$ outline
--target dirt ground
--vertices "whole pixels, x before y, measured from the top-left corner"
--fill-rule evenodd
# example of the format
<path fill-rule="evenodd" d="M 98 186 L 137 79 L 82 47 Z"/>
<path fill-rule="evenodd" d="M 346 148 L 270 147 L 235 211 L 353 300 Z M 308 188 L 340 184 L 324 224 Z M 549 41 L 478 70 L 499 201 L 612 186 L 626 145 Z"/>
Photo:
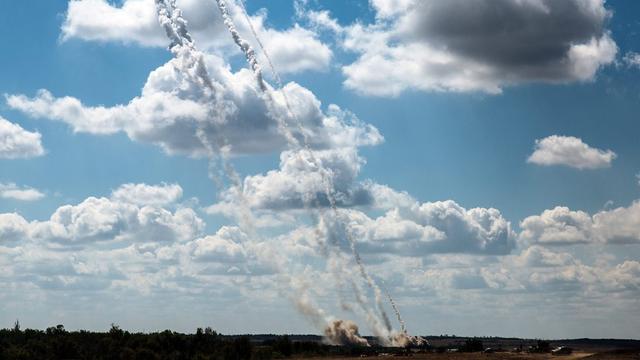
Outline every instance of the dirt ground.
<path fill-rule="evenodd" d="M 581 359 L 590 360 L 599 360 L 636 359 L 640 360 L 640 353 L 636 352 L 624 352 L 620 353 L 610 352 L 599 353 L 577 352 L 567 356 L 554 356 L 550 354 L 535 354 L 521 353 L 500 352 L 491 354 L 479 353 L 440 353 L 416 354 L 410 357 L 380 356 L 370 358 L 371 360 L 375 359 L 380 360 L 400 360 L 404 359 L 411 360 L 488 360 L 495 359 L 534 360 L 544 360 L 548 359 L 565 360 Z M 365 360 L 368 358 L 329 358 L 333 360 L 349 360 L 360 359 Z M 321 360 L 319 358 L 313 360 Z M 325 360 L 328 358 L 320 358 Z"/>
<path fill-rule="evenodd" d="M 535 360 L 552 359 L 564 359 L 568 360 L 577 359 L 582 359 L 594 355 L 590 353 L 581 353 L 577 352 L 571 355 L 565 356 L 553 356 L 550 354 L 537 354 L 519 353 L 501 352 L 499 353 L 493 353 L 489 354 L 481 353 L 458 353 L 430 354 L 422 354 L 414 356 L 413 359 L 430 360 L 454 360 L 463 359 L 467 360 L 484 359 L 509 359 L 530 360 L 537 359 Z"/>
<path fill-rule="evenodd" d="M 454 353 L 432 354 L 419 354 L 411 358 L 417 360 L 455 360 L 498 359 L 540 360 L 547 359 L 563 359 L 567 360 L 587 358 L 595 354 L 590 353 L 576 352 L 571 355 L 565 356 L 553 356 L 550 354 L 534 354 L 522 353 L 501 352 L 497 353 L 488 354 L 482 353 Z"/>

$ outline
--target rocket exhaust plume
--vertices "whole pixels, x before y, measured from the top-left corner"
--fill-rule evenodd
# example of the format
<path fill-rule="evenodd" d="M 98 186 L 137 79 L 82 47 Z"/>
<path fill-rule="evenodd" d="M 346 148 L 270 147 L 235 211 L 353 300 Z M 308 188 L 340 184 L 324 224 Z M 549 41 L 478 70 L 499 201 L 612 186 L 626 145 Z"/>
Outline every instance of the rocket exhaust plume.
<path fill-rule="evenodd" d="M 428 345 L 428 341 L 420 336 L 412 336 L 405 333 L 398 333 L 391 336 L 390 343 L 391 347 L 400 347 L 404 348 L 414 346 L 421 346 Z"/>
<path fill-rule="evenodd" d="M 245 55 L 246 59 L 255 75 L 258 81 L 258 84 L 263 92 L 267 92 L 267 88 L 262 76 L 262 72 L 255 53 L 253 49 L 248 42 L 243 39 L 238 32 L 232 19 L 230 16 L 224 0 L 216 0 L 219 9 L 223 18 L 223 20 L 228 29 L 231 34 L 234 41 L 240 48 Z"/>
<path fill-rule="evenodd" d="M 233 184 L 234 194 L 241 203 L 240 226 L 255 238 L 259 238 L 254 225 L 254 217 L 242 190 L 242 180 L 228 160 L 229 152 L 228 140 L 222 136 L 218 123 L 224 123 L 226 111 L 224 107 L 224 101 L 219 94 L 222 93 L 219 84 L 211 80 L 205 66 L 203 53 L 196 49 L 194 42 L 187 29 L 187 23 L 182 16 L 181 10 L 176 6 L 176 0 L 155 0 L 159 21 L 171 42 L 169 48 L 176 60 L 173 66 L 203 93 L 202 97 L 211 104 L 210 114 L 215 120 L 206 124 L 197 123 L 196 136 L 207 152 L 209 159 L 209 175 L 220 190 L 225 187 L 222 177 L 226 175 L 227 179 Z M 328 321 L 324 311 L 308 299 L 307 289 L 300 289 L 301 296 L 294 301 L 298 309 L 321 328 L 325 327 Z M 262 93 L 266 93 L 266 83 L 262 80 L 260 68 L 248 43 L 243 42 L 236 31 L 232 31 L 234 38 L 247 53 L 247 58 L 258 81 Z M 295 288 L 297 286 L 292 278 L 283 275 L 283 280 Z M 209 126 L 213 129 L 214 139 L 209 139 L 205 126 Z M 219 156 L 222 167 L 218 169 L 215 160 Z M 228 26 L 233 26 L 233 22 L 227 22 Z M 217 169 L 220 175 L 215 174 Z"/>
<path fill-rule="evenodd" d="M 288 278 L 289 285 L 295 290 L 295 296 L 291 296 L 291 299 L 298 310 L 318 328 L 323 329 L 324 341 L 331 345 L 369 346 L 368 340 L 360 336 L 358 326 L 351 321 L 335 320 L 328 317 L 324 311 L 316 305 L 310 297 L 308 284 L 302 277 L 294 278 Z"/>
<path fill-rule="evenodd" d="M 196 48 L 193 40 L 189 33 L 180 9 L 176 7 L 176 0 L 156 0 L 158 19 L 171 42 L 170 49 L 177 61 L 174 64 L 191 84 L 195 84 L 212 105 L 210 109 L 211 116 L 223 123 L 227 112 L 224 101 L 221 97 L 220 85 L 210 79 L 204 61 L 204 55 Z M 225 187 L 222 179 L 214 174 L 214 160 L 218 155 L 223 165 L 220 173 L 224 172 L 237 190 L 238 199 L 241 203 L 241 226 L 255 234 L 253 216 L 242 191 L 242 182 L 238 174 L 228 161 L 229 148 L 227 139 L 223 137 L 216 121 L 205 124 L 198 123 L 196 135 L 209 155 L 210 176 L 219 188 Z M 367 341 L 359 336 L 357 327 L 353 322 L 327 321 L 323 311 L 307 303 L 299 305 L 319 325 L 326 324 L 325 331 L 327 337 L 332 343 L 367 345 Z M 256 77 L 260 90 L 268 99 L 268 104 L 275 104 L 261 70 L 255 54 L 249 43 L 241 38 L 234 25 L 223 0 L 216 0 L 224 20 L 234 40 L 244 53 L 249 64 Z M 335 200 L 334 189 L 331 178 L 327 175 L 329 171 L 321 163 L 310 148 L 308 140 L 301 123 L 295 116 L 284 91 L 283 96 L 290 118 L 296 120 L 297 127 L 302 135 L 304 147 L 320 171 L 324 179 L 327 197 L 330 201 L 333 212 L 337 220 L 339 215 Z M 375 294 L 379 309 L 384 320 L 386 335 L 392 329 L 380 301 L 380 290 L 367 272 L 355 248 L 355 243 L 348 233 L 347 236 L 361 274 Z M 280 129 L 291 147 L 300 148 L 300 141 L 294 137 L 286 121 L 277 116 Z M 205 126 L 214 127 L 215 141 L 208 139 Z M 269 58 L 270 65 L 281 88 L 281 81 Z M 380 322 L 374 319 L 374 327 L 378 328 Z M 256 39 L 257 34 L 250 23 Z M 360 303 L 364 309 L 364 302 L 360 300 Z M 369 313 L 370 320 L 374 314 Z M 377 335 L 383 335 L 378 330 Z M 245 16 L 249 19 L 245 11 Z"/>
<path fill-rule="evenodd" d="M 403 334 L 408 334 L 407 330 L 406 329 L 406 325 L 398 309 L 394 300 L 386 288 L 387 287 L 383 287 L 386 295 L 396 315 L 397 319 L 401 326 L 401 330 Z"/>
<path fill-rule="evenodd" d="M 333 214 L 336 219 L 340 218 L 334 192 L 334 187 L 329 172 L 317 158 L 310 146 L 308 138 L 300 121 L 292 110 L 282 85 L 281 79 L 249 18 L 244 5 L 243 0 L 239 0 L 241 9 L 255 38 L 265 55 L 273 72 L 278 85 L 281 89 L 289 117 L 293 119 L 297 128 L 303 139 L 302 145 L 293 134 L 289 126 L 284 119 L 276 117 L 279 124 L 279 128 L 292 148 L 304 148 L 308 153 L 313 163 L 317 165 L 325 187 L 325 194 L 330 203 Z M 249 43 L 240 36 L 230 15 L 224 0 L 215 0 L 225 23 L 234 41 L 243 52 L 250 66 L 254 73 L 260 89 L 269 99 L 269 103 L 274 104 L 269 88 L 264 80 L 261 68 L 257 60 L 255 52 Z M 373 279 L 368 273 L 356 248 L 355 240 L 347 230 L 345 237 L 348 241 L 353 255 L 362 277 L 374 293 L 376 304 L 385 327 L 386 333 L 390 334 L 392 329 L 389 319 L 382 304 L 382 292 Z M 387 296 L 402 327 L 402 331 L 406 336 L 406 329 L 399 311 L 388 291 Z M 392 335 L 388 335 L 388 341 L 393 343 Z"/>
<path fill-rule="evenodd" d="M 360 336 L 358 327 L 354 322 L 347 320 L 335 320 L 328 324 L 324 331 L 324 335 L 327 342 L 332 345 L 337 345 L 370 346 L 367 340 Z"/>
<path fill-rule="evenodd" d="M 218 123 L 224 123 L 229 110 L 227 103 L 221 96 L 221 86 L 210 78 L 205 65 L 203 53 L 197 49 L 193 40 L 187 29 L 187 21 L 182 17 L 182 12 L 176 5 L 176 0 L 155 0 L 156 8 L 159 22 L 171 42 L 169 48 L 175 59 L 174 65 L 184 76 L 202 92 L 202 97 L 208 101 L 210 115 L 214 120 L 205 124 L 197 122 L 196 136 L 206 151 L 209 161 L 209 176 L 218 188 L 222 190 L 225 186 L 222 177 L 223 172 L 226 177 L 236 188 L 241 189 L 243 184 L 238 174 L 228 160 L 230 149 L 228 141 L 223 135 Z M 251 235 L 255 234 L 254 220 L 253 215 L 247 206 L 247 202 L 240 191 L 239 200 L 241 204 L 240 222 L 243 228 L 247 230 Z M 207 136 L 207 126 L 213 128 L 214 141 L 210 140 Z M 221 164 L 220 175 L 216 174 L 216 161 L 219 157 Z"/>
<path fill-rule="evenodd" d="M 255 39 L 263 53 L 268 63 L 277 85 L 278 89 L 283 89 L 283 83 L 281 78 L 272 61 L 271 57 L 259 37 L 256 30 L 251 21 L 245 6 L 244 1 L 246 0 L 239 0 L 238 3 L 240 7 L 244 17 Z M 283 95 L 285 95 L 283 91 Z"/>

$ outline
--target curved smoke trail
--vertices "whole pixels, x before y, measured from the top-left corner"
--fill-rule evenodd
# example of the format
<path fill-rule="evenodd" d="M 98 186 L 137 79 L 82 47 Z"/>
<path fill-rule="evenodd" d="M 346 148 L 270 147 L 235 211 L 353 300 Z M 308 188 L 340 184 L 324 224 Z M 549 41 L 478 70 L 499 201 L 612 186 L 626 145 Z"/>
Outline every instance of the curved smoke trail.
<path fill-rule="evenodd" d="M 283 88 L 281 79 L 270 57 L 251 22 L 243 2 L 243 0 L 239 0 L 239 4 L 253 34 L 266 57 L 283 96 L 289 117 L 293 119 L 298 130 L 302 136 L 303 143 L 296 139 L 285 120 L 278 117 L 279 127 L 287 139 L 290 146 L 298 148 L 302 147 L 306 150 L 319 171 L 325 186 L 325 193 L 336 219 L 340 218 L 335 196 L 333 183 L 328 171 L 316 157 L 313 151 L 310 147 L 308 138 L 300 121 L 292 110 Z M 224 22 L 228 29 L 234 41 L 243 52 L 250 66 L 254 73 L 260 89 L 274 102 L 269 92 L 269 88 L 264 80 L 261 67 L 258 62 L 255 52 L 249 43 L 241 37 L 229 13 L 224 0 L 216 0 Z M 378 310 L 383 319 L 387 332 L 392 331 L 390 321 L 382 304 L 382 292 L 368 272 L 356 248 L 356 242 L 348 231 L 345 234 L 361 275 L 371 289 L 373 290 Z M 406 328 L 399 311 L 390 294 L 385 292 L 402 327 L 403 334 L 406 335 Z"/>

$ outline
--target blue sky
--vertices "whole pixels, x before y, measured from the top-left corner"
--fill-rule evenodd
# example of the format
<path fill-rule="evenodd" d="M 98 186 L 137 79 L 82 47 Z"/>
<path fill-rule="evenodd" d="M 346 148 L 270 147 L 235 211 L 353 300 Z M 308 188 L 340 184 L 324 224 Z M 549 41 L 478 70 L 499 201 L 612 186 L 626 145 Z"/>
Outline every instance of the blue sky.
<path fill-rule="evenodd" d="M 358 279 L 347 245 L 338 243 L 335 255 L 322 255 L 318 248 L 332 236 L 313 238 L 334 225 L 341 242 L 353 238 L 378 283 L 388 284 L 414 334 L 441 334 L 547 336 L 548 321 L 555 325 L 554 337 L 633 337 L 639 329 L 633 313 L 640 288 L 640 235 L 638 113 L 640 106 L 639 3 L 624 1 L 568 1 L 565 7 L 546 0 L 523 2 L 500 0 L 497 6 L 514 15 L 507 19 L 489 11 L 469 13 L 457 2 L 433 1 L 431 7 L 412 0 L 308 1 L 247 1 L 248 13 L 283 79 L 291 105 L 311 135 L 313 151 L 330 173 L 339 202 L 336 212 L 323 205 L 322 174 L 301 166 L 305 154 L 272 130 L 286 107 L 276 88 L 265 101 L 212 1 L 177 0 L 196 45 L 188 49 L 189 59 L 201 57 L 224 99 L 236 107 L 218 127 L 198 113 L 220 100 L 195 86 L 188 64 L 180 67 L 156 18 L 152 0 L 47 2 L 11 2 L 1 16 L 0 90 L 2 94 L 0 148 L 0 284 L 8 310 L 0 313 L 0 326 L 19 318 L 26 326 L 43 327 L 62 321 L 67 327 L 101 329 L 114 322 L 135 330 L 170 328 L 186 331 L 208 324 L 225 332 L 320 332 L 317 319 L 302 310 L 306 305 L 322 309 L 322 322 L 344 317 L 357 321 L 362 333 L 395 334 L 363 319 L 367 307 L 345 312 L 343 304 L 353 301 L 341 282 Z M 191 131 L 202 125 L 213 142 L 223 138 L 231 144 L 229 163 L 244 179 L 241 185 L 220 171 L 226 188 L 219 189 L 209 177 L 207 154 Z M 229 0 L 231 15 L 242 36 L 256 48 L 268 83 L 276 84 L 237 4 Z M 443 17 L 463 19 L 457 24 L 441 23 Z M 603 324 L 602 319 L 617 320 L 616 326 Z M 477 0 L 477 7 L 486 10 L 486 1 Z"/>

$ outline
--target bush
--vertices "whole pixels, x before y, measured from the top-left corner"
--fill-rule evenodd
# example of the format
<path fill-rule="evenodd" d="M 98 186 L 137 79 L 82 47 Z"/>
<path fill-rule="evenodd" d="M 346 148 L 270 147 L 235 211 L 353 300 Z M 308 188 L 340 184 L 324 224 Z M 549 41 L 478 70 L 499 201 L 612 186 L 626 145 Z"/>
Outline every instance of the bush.
<path fill-rule="evenodd" d="M 461 349 L 461 351 L 468 352 L 474 352 L 483 351 L 484 349 L 483 343 L 480 339 L 474 338 L 472 339 L 468 339 L 466 340 L 464 345 Z"/>

